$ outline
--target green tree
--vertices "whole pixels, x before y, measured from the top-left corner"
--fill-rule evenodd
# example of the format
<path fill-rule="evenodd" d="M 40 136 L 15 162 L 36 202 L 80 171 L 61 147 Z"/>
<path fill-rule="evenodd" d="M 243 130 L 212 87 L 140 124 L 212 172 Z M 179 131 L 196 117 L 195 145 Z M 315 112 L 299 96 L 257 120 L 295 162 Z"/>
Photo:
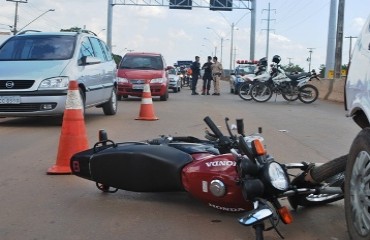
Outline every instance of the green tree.
<path fill-rule="evenodd" d="M 289 64 L 288 65 L 282 66 L 281 66 L 284 71 L 287 72 L 292 72 L 290 73 L 299 72 L 304 72 L 304 69 L 299 66 L 300 65 Z"/>

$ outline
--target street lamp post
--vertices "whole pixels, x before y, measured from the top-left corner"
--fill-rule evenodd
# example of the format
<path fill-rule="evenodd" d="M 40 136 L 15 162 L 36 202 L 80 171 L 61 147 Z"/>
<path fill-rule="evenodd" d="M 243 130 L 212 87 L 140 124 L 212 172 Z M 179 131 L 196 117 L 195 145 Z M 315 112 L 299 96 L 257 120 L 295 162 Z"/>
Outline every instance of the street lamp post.
<path fill-rule="evenodd" d="M 214 52 L 216 57 L 217 53 L 217 47 L 218 46 L 214 45 L 215 51 Z M 207 38 L 203 38 L 203 39 L 209 41 L 213 46 L 213 43 Z M 212 55 L 213 55 L 213 54 L 212 53 Z"/>
<path fill-rule="evenodd" d="M 47 13 L 53 11 L 55 11 L 55 9 L 50 9 L 46 11 L 37 17 L 27 24 L 22 28 L 18 30 L 18 32 L 22 30 L 38 19 Z M 14 34 L 16 34 L 16 30 L 14 30 Z"/>
<path fill-rule="evenodd" d="M 211 30 L 219 37 L 221 41 L 220 50 L 220 63 L 222 64 L 223 46 L 223 42 L 224 40 L 228 40 L 230 39 L 225 39 L 218 34 L 213 28 L 209 27 L 206 28 Z"/>

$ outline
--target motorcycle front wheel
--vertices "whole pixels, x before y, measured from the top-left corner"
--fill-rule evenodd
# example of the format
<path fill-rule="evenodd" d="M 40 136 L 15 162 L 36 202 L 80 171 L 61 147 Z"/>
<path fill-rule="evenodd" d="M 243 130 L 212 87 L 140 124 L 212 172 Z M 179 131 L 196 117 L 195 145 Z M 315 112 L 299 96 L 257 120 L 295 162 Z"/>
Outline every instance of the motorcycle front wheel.
<path fill-rule="evenodd" d="M 296 101 L 299 97 L 299 93 L 297 87 L 292 87 L 294 86 L 290 87 L 290 89 L 291 91 L 287 93 L 282 93 L 282 97 L 287 101 Z"/>
<path fill-rule="evenodd" d="M 301 102 L 308 104 L 314 102 L 318 97 L 318 90 L 315 86 L 308 84 L 303 86 L 299 89 L 299 93 L 298 97 Z"/>
<path fill-rule="evenodd" d="M 370 210 L 369 206 L 370 196 L 370 128 L 365 128 L 358 134 L 352 143 L 348 157 L 346 168 L 346 176 L 347 180 L 345 183 L 345 217 L 346 219 L 348 232 L 351 239 L 356 240 L 361 240 L 370 239 Z"/>
<path fill-rule="evenodd" d="M 324 164 L 320 166 L 315 166 L 311 171 L 311 176 L 316 176 L 313 178 L 321 183 L 319 184 L 314 184 L 305 182 L 303 183 L 298 183 L 297 187 L 302 188 L 318 188 L 335 187 L 339 187 L 343 189 L 345 177 L 344 169 L 348 156 L 349 155 L 343 155 Z M 326 204 L 334 202 L 340 200 L 344 198 L 344 193 L 335 193 L 331 194 L 316 194 L 296 195 L 288 197 L 288 199 L 294 209 L 298 205 L 306 207 L 317 206 Z M 292 184 L 296 186 L 298 177 L 292 180 Z"/>
<path fill-rule="evenodd" d="M 250 93 L 251 87 L 252 85 L 250 83 L 244 82 L 246 83 L 241 84 L 239 88 L 238 94 L 241 99 L 248 101 L 252 100 L 252 97 Z"/>
<path fill-rule="evenodd" d="M 272 89 L 267 85 L 264 83 L 259 82 L 257 83 L 252 85 L 252 87 L 250 91 L 251 92 L 250 94 L 252 97 L 252 99 L 258 102 L 265 102 L 269 100 L 272 97 L 273 93 Z"/>

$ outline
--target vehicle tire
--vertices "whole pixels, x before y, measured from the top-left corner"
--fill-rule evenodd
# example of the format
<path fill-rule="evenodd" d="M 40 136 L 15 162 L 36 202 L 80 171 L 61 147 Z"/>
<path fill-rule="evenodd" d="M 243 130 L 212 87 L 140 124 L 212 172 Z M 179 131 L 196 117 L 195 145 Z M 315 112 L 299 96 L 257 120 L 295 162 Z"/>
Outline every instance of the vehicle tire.
<path fill-rule="evenodd" d="M 108 102 L 104 103 L 102 106 L 103 111 L 105 115 L 115 115 L 117 111 L 118 104 L 117 103 L 117 92 L 116 88 L 113 88 L 111 95 L 111 96 Z"/>
<path fill-rule="evenodd" d="M 370 128 L 364 128 L 356 137 L 352 143 L 348 157 L 346 168 L 346 176 L 347 180 L 345 183 L 345 217 L 346 219 L 348 232 L 351 239 L 356 240 L 366 240 L 370 239 L 370 224 L 369 226 L 370 212 L 369 204 L 370 198 Z"/>
<path fill-rule="evenodd" d="M 324 164 L 319 166 L 314 166 L 310 171 L 312 178 L 320 184 L 315 184 L 307 182 L 300 181 L 300 185 L 295 182 L 298 180 L 299 176 L 292 180 L 292 185 L 296 185 L 300 188 L 309 188 L 332 187 L 340 187 L 343 189 L 345 177 L 345 172 L 344 174 L 345 166 L 347 161 L 348 155 L 343 155 Z M 298 205 L 308 207 L 313 206 L 317 206 L 326 204 L 340 200 L 344 198 L 344 193 L 336 194 L 321 194 L 295 195 L 287 198 L 294 209 Z"/>
<path fill-rule="evenodd" d="M 251 87 L 252 85 L 248 83 L 244 83 L 240 85 L 238 94 L 241 99 L 248 101 L 252 100 L 252 97 L 250 93 Z"/>
<path fill-rule="evenodd" d="M 173 87 L 173 92 L 176 93 L 178 92 L 178 88 L 176 86 L 174 89 Z"/>
<path fill-rule="evenodd" d="M 308 104 L 314 102 L 318 97 L 318 90 L 315 86 L 308 84 L 303 86 L 299 89 L 299 93 L 298 96 L 299 100 L 303 102 L 304 103 Z"/>
<path fill-rule="evenodd" d="M 165 93 L 161 96 L 160 97 L 160 101 L 167 101 L 169 96 L 168 89 L 167 89 Z"/>
<path fill-rule="evenodd" d="M 230 93 L 233 94 L 234 93 L 234 89 L 230 88 Z"/>
<path fill-rule="evenodd" d="M 257 82 L 257 83 L 252 85 L 250 92 L 252 99 L 258 102 L 265 102 L 269 100 L 272 96 L 273 92 L 271 88 L 267 85 L 266 84 L 261 82 Z"/>
<path fill-rule="evenodd" d="M 182 91 L 181 90 L 181 86 L 178 87 L 178 92 Z"/>
<path fill-rule="evenodd" d="M 299 97 L 299 92 L 297 87 L 290 86 L 290 91 L 291 89 L 290 93 L 282 93 L 282 97 L 287 101 L 296 101 Z"/>
<path fill-rule="evenodd" d="M 79 88 L 79 91 L 82 104 L 82 110 L 83 116 L 85 116 L 86 108 L 86 101 L 85 94 L 82 88 Z"/>

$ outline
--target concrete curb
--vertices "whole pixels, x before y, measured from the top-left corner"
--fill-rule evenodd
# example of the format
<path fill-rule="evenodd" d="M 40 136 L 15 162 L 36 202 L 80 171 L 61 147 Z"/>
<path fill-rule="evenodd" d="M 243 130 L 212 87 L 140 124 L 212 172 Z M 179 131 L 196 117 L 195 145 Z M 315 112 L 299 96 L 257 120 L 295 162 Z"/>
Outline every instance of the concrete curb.
<path fill-rule="evenodd" d="M 345 79 L 344 78 L 340 79 L 321 79 L 321 81 L 313 80 L 309 83 L 317 87 L 319 91 L 319 99 L 327 100 L 331 101 L 340 102 L 344 103 L 344 89 Z"/>

